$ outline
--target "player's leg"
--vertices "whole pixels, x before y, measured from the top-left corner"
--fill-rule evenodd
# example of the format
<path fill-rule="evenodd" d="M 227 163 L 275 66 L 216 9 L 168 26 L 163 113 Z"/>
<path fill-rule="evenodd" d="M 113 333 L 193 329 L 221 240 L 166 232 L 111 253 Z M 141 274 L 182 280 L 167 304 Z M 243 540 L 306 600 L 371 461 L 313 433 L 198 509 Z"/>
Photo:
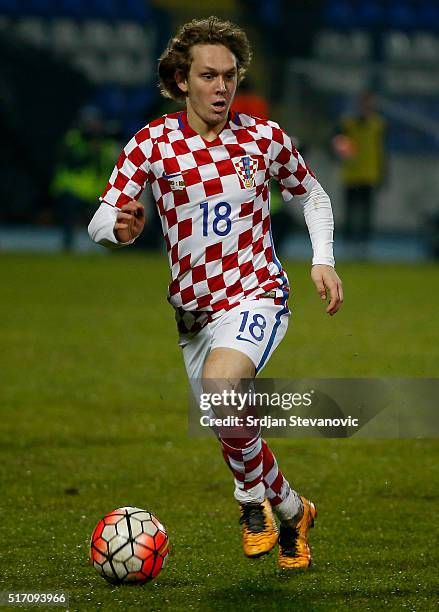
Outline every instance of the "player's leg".
<path fill-rule="evenodd" d="M 243 301 L 238 308 L 224 314 L 213 329 L 212 350 L 206 361 L 203 378 L 216 379 L 253 380 L 258 370 L 262 369 L 286 332 L 288 321 L 289 310 L 284 300 L 277 304 L 274 300 L 268 299 Z M 220 439 L 225 460 L 234 475 L 235 485 L 234 497 L 240 504 L 243 527 L 243 543 L 244 551 L 247 556 L 259 556 L 272 549 L 277 540 L 277 531 L 270 504 L 266 494 L 264 479 L 264 461 L 263 444 L 258 426 L 253 431 L 237 432 L 222 432 Z"/>
<path fill-rule="evenodd" d="M 266 495 L 281 521 L 281 544 L 279 554 L 279 566 L 284 567 L 304 567 L 304 559 L 299 557 L 299 562 L 290 555 L 291 550 L 304 549 L 304 545 L 296 547 L 296 531 L 291 531 L 291 517 L 296 516 L 299 497 L 296 492 L 292 490 L 278 467 L 275 459 L 267 444 L 257 436 L 252 441 L 246 432 L 246 438 L 240 449 L 236 438 L 222 441 L 224 458 L 235 476 L 235 495 L 249 495 L 251 500 L 256 500 L 254 486 L 257 486 L 260 472 L 256 471 L 256 479 L 251 476 L 255 463 L 260 467 L 260 453 L 262 449 L 262 476 Z M 260 372 L 286 332 L 288 308 L 277 309 L 272 322 L 264 309 L 260 309 L 263 302 L 259 302 L 256 314 L 252 311 L 251 322 L 254 314 L 265 316 L 269 323 L 266 330 L 265 344 L 260 344 L 259 350 L 251 354 L 251 359 L 240 350 L 235 353 L 211 348 L 218 344 L 233 344 L 234 336 L 227 332 L 227 325 L 218 326 L 218 322 L 206 326 L 196 335 L 182 335 L 180 340 L 189 381 L 198 383 L 201 378 L 204 366 L 208 365 L 205 374 L 214 378 L 235 378 L 238 373 L 241 378 L 252 379 L 258 364 Z M 304 512 L 297 526 L 302 522 L 301 543 L 307 545 L 306 536 L 308 522 Z M 257 525 L 261 523 L 259 512 L 254 513 L 255 508 L 249 508 L 253 512 L 246 518 Z M 248 490 L 242 484 L 250 473 Z M 240 333 L 239 349 L 245 339 L 245 334 Z M 257 339 L 261 334 L 257 327 L 252 330 Z M 244 310 L 240 310 L 240 314 L 247 312 L 243 303 Z M 262 323 L 262 319 L 256 319 L 256 323 Z M 252 302 L 251 309 L 256 305 Z M 255 549 L 249 549 L 250 554 Z"/>
<path fill-rule="evenodd" d="M 223 439 L 223 451 L 225 459 L 235 476 L 235 498 L 239 499 L 242 494 L 242 483 L 247 481 L 251 485 L 255 486 L 254 476 L 260 476 L 259 440 L 262 453 L 262 480 L 265 495 L 280 520 L 280 542 L 278 563 L 281 568 L 289 569 L 310 566 L 311 557 L 307 539 L 307 534 L 316 514 L 314 505 L 292 489 L 279 468 L 273 453 L 266 442 L 259 437 L 254 439 L 249 455 L 239 457 L 236 450 L 227 447 Z M 275 305 L 272 300 L 242 302 L 239 308 L 227 314 L 219 326 L 213 330 L 212 347 L 224 346 L 237 347 L 241 351 L 246 351 L 250 361 L 255 365 L 255 374 L 261 371 L 286 333 L 289 312 L 286 305 Z M 216 352 L 224 349 L 217 348 L 212 351 L 209 357 L 217 356 L 215 361 L 223 364 L 221 374 L 231 376 L 235 370 L 230 371 L 230 354 Z M 248 369 L 242 374 L 249 378 L 251 368 L 250 363 Z M 232 443 L 236 447 L 236 441 L 226 440 L 228 444 Z M 252 471 L 257 463 L 258 471 Z M 255 493 L 259 489 L 253 488 L 251 493 Z"/>
<path fill-rule="evenodd" d="M 284 295 L 280 292 L 279 298 L 264 298 L 257 300 L 245 300 L 237 307 L 225 313 L 212 325 L 212 349 L 207 358 L 203 372 L 203 384 L 230 384 L 229 380 L 234 380 L 234 384 L 239 384 L 243 380 L 251 381 L 264 366 L 284 336 L 288 326 L 289 309 Z M 262 442 L 259 429 L 242 433 L 233 432 L 231 436 L 226 432 L 221 435 L 225 457 L 229 457 L 228 464 L 235 476 L 235 497 L 239 503 L 261 502 L 266 497 L 263 479 L 263 461 Z M 237 416 L 243 415 L 243 410 L 235 412 Z"/>
<path fill-rule="evenodd" d="M 263 481 L 265 489 L 265 494 L 277 516 L 282 524 L 289 525 L 295 524 L 300 518 L 303 512 L 302 502 L 298 493 L 290 487 L 289 483 L 279 468 L 277 461 L 272 451 L 265 440 L 262 440 L 263 466 Z"/>
<path fill-rule="evenodd" d="M 225 461 L 234 475 L 235 485 L 235 498 L 240 506 L 244 553 L 249 557 L 258 557 L 270 551 L 278 541 L 278 532 L 270 504 L 265 495 L 265 486 L 263 482 L 263 460 L 262 443 L 259 427 L 245 427 L 240 425 L 231 427 L 220 427 L 218 431 Z M 254 378 L 256 371 L 256 366 L 248 356 L 238 350 L 224 347 L 213 349 L 209 354 L 203 369 L 203 392 L 218 393 L 229 392 L 245 393 L 246 383 Z M 235 411 L 230 411 L 230 407 L 220 407 L 217 416 L 238 416 Z"/>
<path fill-rule="evenodd" d="M 283 569 L 297 569 L 310 567 L 311 561 L 311 553 L 308 541 L 308 531 L 313 525 L 317 513 L 314 504 L 291 489 L 289 484 L 278 467 L 276 459 L 267 444 L 263 440 L 263 450 L 264 460 L 263 464 L 264 480 L 267 498 L 269 499 L 274 511 L 280 520 L 280 527 L 278 561 L 279 567 Z"/>
<path fill-rule="evenodd" d="M 233 353 L 227 346 L 237 348 L 236 356 L 241 355 L 240 360 L 245 364 L 247 359 L 248 368 L 239 372 L 246 378 L 252 378 L 263 369 L 286 333 L 290 313 L 286 301 L 267 299 L 243 301 L 239 307 L 227 313 L 213 330 L 212 350 L 206 363 L 207 373 L 213 378 L 211 365 L 226 378 L 231 376 L 230 364 Z M 262 455 L 262 486 L 258 483 L 259 498 L 267 497 L 281 521 L 290 521 L 301 514 L 302 509 L 299 495 L 291 489 L 279 468 L 272 452 L 264 441 L 260 439 L 260 458 Z M 234 473 L 236 485 L 235 496 L 238 501 L 245 501 L 239 488 L 245 476 L 239 471 L 245 469 L 238 463 Z M 228 449 L 223 445 L 226 461 Z M 228 461 L 229 466 L 234 465 L 233 461 Z M 247 479 L 252 480 L 254 472 Z M 256 465 L 252 460 L 251 467 Z"/>

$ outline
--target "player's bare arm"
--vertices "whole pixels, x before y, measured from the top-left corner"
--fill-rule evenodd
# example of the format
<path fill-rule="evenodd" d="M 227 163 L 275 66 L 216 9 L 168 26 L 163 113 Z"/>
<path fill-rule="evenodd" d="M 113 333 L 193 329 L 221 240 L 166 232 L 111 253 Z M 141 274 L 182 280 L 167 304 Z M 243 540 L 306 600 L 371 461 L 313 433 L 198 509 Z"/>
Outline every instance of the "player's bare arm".
<path fill-rule="evenodd" d="M 342 282 L 335 270 L 332 266 L 320 264 L 317 264 L 312 267 L 311 273 L 311 277 L 322 300 L 326 300 L 329 292 L 330 301 L 325 311 L 331 316 L 337 313 L 341 307 L 343 302 L 343 291 Z"/>
<path fill-rule="evenodd" d="M 138 237 L 143 230 L 145 223 L 145 217 L 144 206 L 136 201 L 133 200 L 121 207 L 120 212 L 118 213 L 114 227 L 114 234 L 117 240 L 122 243 L 128 242 Z"/>

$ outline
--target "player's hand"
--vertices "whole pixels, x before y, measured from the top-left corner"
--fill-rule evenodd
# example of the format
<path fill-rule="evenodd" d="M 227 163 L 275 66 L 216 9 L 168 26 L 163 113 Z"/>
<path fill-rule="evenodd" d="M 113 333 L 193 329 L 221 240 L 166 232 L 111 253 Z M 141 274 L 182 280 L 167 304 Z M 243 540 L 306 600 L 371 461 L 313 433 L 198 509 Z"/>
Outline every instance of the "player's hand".
<path fill-rule="evenodd" d="M 145 223 L 145 215 L 144 206 L 133 200 L 122 206 L 117 216 L 113 231 L 115 236 L 118 241 L 123 243 L 131 241 L 139 235 L 143 230 Z"/>
<path fill-rule="evenodd" d="M 311 272 L 311 277 L 322 300 L 326 300 L 329 292 L 330 301 L 325 311 L 332 316 L 339 310 L 343 302 L 343 293 L 342 282 L 335 270 L 335 269 L 328 265 L 317 264 L 313 266 Z"/>

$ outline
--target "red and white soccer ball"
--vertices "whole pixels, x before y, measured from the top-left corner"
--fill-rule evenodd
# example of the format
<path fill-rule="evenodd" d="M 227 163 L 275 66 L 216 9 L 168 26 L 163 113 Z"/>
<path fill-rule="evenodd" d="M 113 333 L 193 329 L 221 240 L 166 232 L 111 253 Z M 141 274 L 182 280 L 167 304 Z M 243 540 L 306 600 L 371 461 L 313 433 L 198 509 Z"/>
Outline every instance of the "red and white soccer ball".
<path fill-rule="evenodd" d="M 131 583 L 145 583 L 157 577 L 165 565 L 168 557 L 169 540 L 165 528 L 155 516 L 149 512 L 135 507 L 124 507 L 115 510 L 107 515 L 98 523 L 91 537 L 90 550 L 90 559 L 97 571 L 108 581 L 114 584 Z"/>

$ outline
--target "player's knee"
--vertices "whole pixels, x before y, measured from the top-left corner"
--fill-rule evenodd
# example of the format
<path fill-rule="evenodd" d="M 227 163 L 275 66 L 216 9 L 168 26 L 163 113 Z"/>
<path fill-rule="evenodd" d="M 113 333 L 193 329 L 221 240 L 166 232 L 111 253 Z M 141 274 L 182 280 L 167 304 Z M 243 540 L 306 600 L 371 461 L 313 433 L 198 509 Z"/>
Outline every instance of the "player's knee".
<path fill-rule="evenodd" d="M 255 365 L 248 356 L 236 350 L 224 348 L 219 348 L 211 351 L 208 356 L 204 365 L 203 372 L 203 379 L 207 380 L 210 379 L 225 379 L 238 381 L 242 379 L 250 378 L 254 378 L 256 372 Z"/>

